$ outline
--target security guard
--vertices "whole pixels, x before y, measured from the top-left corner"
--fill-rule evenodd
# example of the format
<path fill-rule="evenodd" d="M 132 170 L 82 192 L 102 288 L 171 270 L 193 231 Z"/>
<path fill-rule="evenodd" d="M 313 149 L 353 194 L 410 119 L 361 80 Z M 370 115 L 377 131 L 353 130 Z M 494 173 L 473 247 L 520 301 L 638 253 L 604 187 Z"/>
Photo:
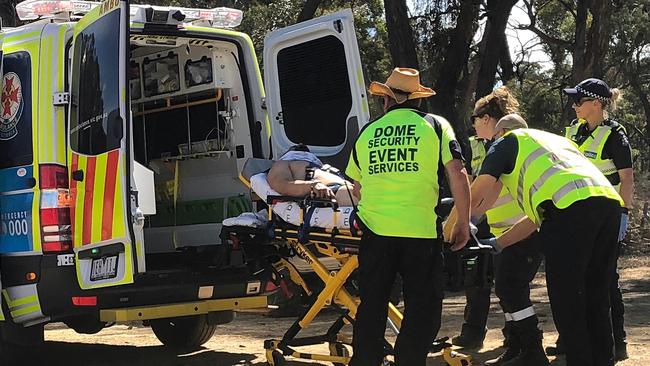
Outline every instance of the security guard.
<path fill-rule="evenodd" d="M 422 99 L 436 94 L 432 89 L 420 85 L 419 71 L 407 68 L 395 68 L 385 83 L 371 82 L 369 93 L 383 98 L 384 116 L 366 125 L 360 132 L 345 172 L 354 181 L 354 193 L 360 200 L 357 215 L 363 234 L 360 244 L 359 265 L 360 304 L 354 325 L 352 366 L 376 366 L 381 364 L 384 354 L 384 336 L 390 292 L 397 273 L 401 274 L 405 304 L 404 318 L 395 345 L 395 361 L 398 366 L 424 366 L 429 348 L 440 327 L 443 292 L 442 261 L 441 219 L 437 214 L 440 202 L 439 188 L 446 171 L 459 214 L 459 219 L 453 230 L 452 241 L 456 248 L 462 248 L 469 239 L 469 188 L 460 148 L 450 125 L 443 117 L 421 112 L 419 108 Z"/>
<path fill-rule="evenodd" d="M 499 182 L 506 187 L 527 216 L 499 237 L 484 241 L 498 250 L 516 244 L 538 229 L 537 240 L 541 241 L 545 259 L 548 291 L 556 327 L 565 343 L 567 365 L 611 365 L 613 361 L 613 345 L 608 296 L 611 273 L 615 267 L 616 251 L 619 232 L 620 210 L 623 200 L 605 176 L 567 139 L 547 132 L 531 129 L 517 129 L 507 133 L 493 144 L 488 152 L 478 176 L 472 186 L 472 215 L 481 215 L 480 204 Z"/>
<path fill-rule="evenodd" d="M 591 78 L 583 81 L 574 88 L 563 89 L 565 93 L 572 99 L 577 118 L 566 130 L 565 136 L 575 142 L 586 157 L 593 162 L 619 192 L 625 203 L 622 213 L 620 230 L 621 234 L 620 241 L 624 238 L 627 227 L 628 207 L 632 206 L 634 191 L 634 180 L 631 148 L 624 127 L 617 122 L 609 118 L 608 112 L 615 110 L 621 93 L 617 88 L 611 89 L 603 80 Z M 617 362 L 628 358 L 624 326 L 624 305 L 619 285 L 619 277 L 618 272 L 614 270 L 610 291 L 611 312 L 615 349 L 615 358 Z M 565 350 L 559 338 L 556 347 L 548 347 L 546 351 L 550 354 L 562 354 Z M 622 246 L 619 242 L 617 257 Z"/>

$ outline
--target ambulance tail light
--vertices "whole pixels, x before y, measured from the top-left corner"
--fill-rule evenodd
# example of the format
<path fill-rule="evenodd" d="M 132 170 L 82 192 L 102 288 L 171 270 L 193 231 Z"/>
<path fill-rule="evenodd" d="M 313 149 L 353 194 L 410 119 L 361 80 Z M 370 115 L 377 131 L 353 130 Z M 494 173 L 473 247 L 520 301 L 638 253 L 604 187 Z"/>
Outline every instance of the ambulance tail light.
<path fill-rule="evenodd" d="M 40 221 L 41 229 L 41 238 L 42 248 L 44 253 L 55 253 L 70 252 L 72 248 L 70 209 L 70 202 L 68 172 L 66 167 L 56 164 L 44 164 L 39 166 L 39 185 L 41 193 Z"/>

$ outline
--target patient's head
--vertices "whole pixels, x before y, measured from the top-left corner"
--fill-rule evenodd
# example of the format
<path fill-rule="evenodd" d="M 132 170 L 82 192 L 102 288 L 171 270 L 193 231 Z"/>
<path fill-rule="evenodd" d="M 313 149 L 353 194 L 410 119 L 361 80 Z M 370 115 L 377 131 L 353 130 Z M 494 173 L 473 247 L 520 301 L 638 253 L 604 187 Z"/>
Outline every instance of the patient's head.
<path fill-rule="evenodd" d="M 288 151 L 295 151 L 310 152 L 310 150 L 308 146 L 302 143 L 300 143 L 291 147 Z"/>

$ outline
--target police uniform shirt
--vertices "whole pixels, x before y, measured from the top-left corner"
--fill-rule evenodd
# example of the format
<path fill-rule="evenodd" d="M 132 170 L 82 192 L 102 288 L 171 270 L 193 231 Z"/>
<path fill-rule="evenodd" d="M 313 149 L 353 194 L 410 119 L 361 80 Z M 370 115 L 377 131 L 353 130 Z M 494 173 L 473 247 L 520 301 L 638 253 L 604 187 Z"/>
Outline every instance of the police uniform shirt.
<path fill-rule="evenodd" d="M 603 148 L 602 159 L 612 159 L 613 163 L 617 170 L 632 168 L 632 154 L 630 145 L 624 129 L 618 128 L 619 124 L 611 119 L 606 119 L 603 123 L 603 125 L 614 127 L 608 137 Z M 578 129 L 576 135 L 570 137 L 577 145 L 582 145 L 585 141 L 593 132 L 587 123 L 583 123 Z M 607 176 L 608 180 L 614 185 L 620 184 L 620 178 L 618 172 Z"/>
<path fill-rule="evenodd" d="M 518 152 L 518 141 L 515 135 L 509 134 L 493 142 L 487 152 L 479 173 L 478 175 L 482 175 L 485 174 L 490 175 L 497 179 L 503 174 L 510 174 L 513 170 L 515 166 Z"/>

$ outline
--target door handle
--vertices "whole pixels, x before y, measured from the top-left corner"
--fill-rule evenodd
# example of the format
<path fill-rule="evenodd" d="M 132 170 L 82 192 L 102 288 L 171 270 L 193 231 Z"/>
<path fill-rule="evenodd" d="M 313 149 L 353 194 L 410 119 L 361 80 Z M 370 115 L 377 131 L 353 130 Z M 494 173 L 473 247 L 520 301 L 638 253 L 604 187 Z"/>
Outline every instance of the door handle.
<path fill-rule="evenodd" d="M 84 180 L 84 174 L 83 170 L 77 170 L 72 172 L 72 179 L 80 182 Z"/>

